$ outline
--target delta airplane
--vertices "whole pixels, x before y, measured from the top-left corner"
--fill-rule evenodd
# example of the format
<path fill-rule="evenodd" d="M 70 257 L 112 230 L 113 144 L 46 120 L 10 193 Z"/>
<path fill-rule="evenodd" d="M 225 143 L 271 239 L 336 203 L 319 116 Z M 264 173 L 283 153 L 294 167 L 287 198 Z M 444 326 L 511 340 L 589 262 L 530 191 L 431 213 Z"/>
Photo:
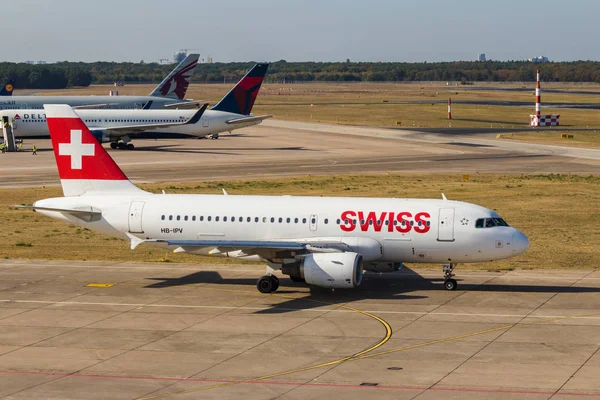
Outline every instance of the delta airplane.
<path fill-rule="evenodd" d="M 256 64 L 212 109 L 204 111 L 200 120 L 190 122 L 198 113 L 198 109 L 150 109 L 146 110 L 76 109 L 77 113 L 98 140 L 104 143 L 110 142 L 111 148 L 134 149 L 130 136 L 148 131 L 170 134 L 179 134 L 197 137 L 211 137 L 217 139 L 220 132 L 230 132 L 234 130 L 258 124 L 273 115 L 253 116 L 251 111 L 267 70 L 269 64 Z M 13 122 L 13 129 L 16 138 L 36 138 L 49 136 L 45 114 L 39 110 L 2 110 L 0 114 L 0 119 L 5 116 Z"/>
<path fill-rule="evenodd" d="M 199 54 L 190 54 L 147 96 L 38 96 L 20 96 L 0 97 L 0 110 L 7 109 L 42 109 L 44 104 L 68 104 L 77 108 L 92 108 L 141 109 L 150 102 L 152 108 L 169 108 L 197 107 L 197 102 L 184 99 L 189 83 L 197 64 Z"/>
<path fill-rule="evenodd" d="M 267 273 L 257 281 L 259 292 L 267 293 L 277 290 L 280 281 L 273 273 L 278 270 L 295 280 L 326 288 L 355 288 L 361 284 L 364 270 L 381 272 L 398 270 L 404 262 L 443 263 L 446 290 L 454 290 L 458 286 L 452 271 L 457 263 L 494 261 L 522 254 L 530 244 L 525 235 L 505 222 L 496 212 L 477 205 L 457 201 L 425 199 L 361 198 L 223 195 L 154 194 L 144 191 L 133 185 L 71 107 L 64 105 L 44 105 L 64 197 L 37 200 L 33 206 L 19 206 L 77 226 L 128 240 L 132 249 L 143 243 L 170 249 L 177 253 L 187 253 L 262 261 L 267 263 Z"/>

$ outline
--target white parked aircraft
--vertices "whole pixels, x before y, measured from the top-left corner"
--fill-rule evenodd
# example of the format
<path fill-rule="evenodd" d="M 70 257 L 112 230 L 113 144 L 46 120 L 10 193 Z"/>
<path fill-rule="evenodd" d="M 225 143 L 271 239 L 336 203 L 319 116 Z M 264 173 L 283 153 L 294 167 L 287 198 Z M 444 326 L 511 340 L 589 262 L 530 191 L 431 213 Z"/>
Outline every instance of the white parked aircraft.
<path fill-rule="evenodd" d="M 163 108 L 168 107 L 172 108 L 197 107 L 197 102 L 184 99 L 191 78 L 195 70 L 199 56 L 199 54 L 190 54 L 147 96 L 32 96 L 12 96 L 0 97 L 0 110 L 9 109 L 33 109 L 42 110 L 44 104 L 67 104 L 80 108 L 96 108 L 100 107 L 120 109 Z"/>
<path fill-rule="evenodd" d="M 179 134 L 197 137 L 207 137 L 218 138 L 219 133 L 226 132 L 258 124 L 272 115 L 255 116 L 250 113 L 266 72 L 268 64 L 257 64 L 211 109 L 205 111 L 199 121 L 189 122 L 197 113 L 198 109 L 152 109 L 140 110 L 132 109 L 126 110 L 104 109 L 76 109 L 77 113 L 98 140 L 111 143 L 111 147 L 133 149 L 134 145 L 130 143 L 132 135 L 150 131 L 171 134 Z M 42 110 L 0 110 L 0 121 L 5 116 L 7 121 L 13 121 L 13 130 L 16 138 L 27 138 L 48 137 L 49 133 L 45 115 Z"/>
<path fill-rule="evenodd" d="M 341 198 L 321 197 L 154 194 L 143 191 L 131 183 L 71 108 L 65 105 L 47 105 L 45 108 L 64 197 L 41 200 L 28 207 L 47 216 L 109 235 L 130 240 L 132 249 L 143 243 L 171 249 L 178 252 L 264 261 L 268 263 L 267 274 L 257 281 L 258 291 L 265 293 L 277 290 L 280 282 L 273 272 L 279 269 L 296 280 L 304 280 L 309 284 L 329 288 L 353 288 L 360 285 L 364 270 L 381 272 L 398 270 L 404 262 L 444 263 L 445 289 L 452 290 L 458 286 L 451 274 L 456 263 L 482 262 L 508 258 L 523 253 L 529 246 L 527 236 L 509 225 L 495 212 L 477 205 L 443 199 Z"/>

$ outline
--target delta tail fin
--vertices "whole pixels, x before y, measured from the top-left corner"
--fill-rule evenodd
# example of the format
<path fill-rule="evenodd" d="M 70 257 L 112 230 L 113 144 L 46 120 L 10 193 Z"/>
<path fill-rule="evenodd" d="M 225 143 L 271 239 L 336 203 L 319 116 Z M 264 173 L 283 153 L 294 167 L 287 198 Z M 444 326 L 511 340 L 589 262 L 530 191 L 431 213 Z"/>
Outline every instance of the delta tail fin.
<path fill-rule="evenodd" d="M 15 80 L 10 78 L 0 90 L 0 96 L 12 96 L 12 92 L 13 94 Z"/>
<path fill-rule="evenodd" d="M 131 183 L 122 171 L 72 108 L 67 105 L 44 105 L 47 122 L 63 192 L 65 197 L 88 195 L 117 194 L 142 194 L 146 193 Z"/>
<path fill-rule="evenodd" d="M 262 64 L 256 64 L 226 95 L 211 109 L 214 110 L 246 115 L 250 115 L 253 106 L 269 66 L 266 62 Z"/>
<path fill-rule="evenodd" d="M 190 54 L 150 93 L 151 96 L 164 97 L 183 100 L 184 99 L 192 76 L 195 70 L 200 54 Z"/>

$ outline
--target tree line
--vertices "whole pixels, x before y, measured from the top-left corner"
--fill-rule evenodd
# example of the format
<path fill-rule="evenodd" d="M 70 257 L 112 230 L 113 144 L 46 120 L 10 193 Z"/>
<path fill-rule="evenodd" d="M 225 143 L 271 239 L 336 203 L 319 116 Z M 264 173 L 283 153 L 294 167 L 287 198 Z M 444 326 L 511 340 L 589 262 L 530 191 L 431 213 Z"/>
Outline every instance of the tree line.
<path fill-rule="evenodd" d="M 465 83 L 477 81 L 504 82 L 535 81 L 536 69 L 541 69 L 543 81 L 560 82 L 593 82 L 600 83 L 600 62 L 588 61 L 566 62 L 554 62 L 539 64 L 521 61 L 454 62 L 420 63 L 373 62 L 292 62 L 282 60 L 271 63 L 266 79 L 267 82 L 291 82 L 333 81 L 344 82 L 360 81 L 383 82 L 446 81 L 458 81 Z M 15 79 L 15 88 L 49 89 L 112 83 L 117 81 L 127 83 L 159 83 L 175 66 L 155 63 L 131 63 L 97 62 L 89 63 L 61 62 L 53 64 L 43 64 L 9 63 L 0 63 L 0 84 L 10 79 Z M 192 79 L 192 83 L 217 83 L 238 81 L 251 68 L 254 62 L 236 62 L 234 63 L 221 63 L 199 64 Z"/>

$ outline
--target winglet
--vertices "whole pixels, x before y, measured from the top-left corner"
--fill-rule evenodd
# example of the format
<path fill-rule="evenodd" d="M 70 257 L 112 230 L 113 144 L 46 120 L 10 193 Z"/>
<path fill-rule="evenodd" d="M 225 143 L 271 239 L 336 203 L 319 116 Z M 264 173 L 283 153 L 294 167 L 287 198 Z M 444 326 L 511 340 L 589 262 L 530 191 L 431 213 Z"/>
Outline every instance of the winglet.
<path fill-rule="evenodd" d="M 201 118 L 207 108 L 209 104 L 210 103 L 205 103 L 189 120 L 185 122 L 186 126 L 188 124 L 196 124 Z"/>

